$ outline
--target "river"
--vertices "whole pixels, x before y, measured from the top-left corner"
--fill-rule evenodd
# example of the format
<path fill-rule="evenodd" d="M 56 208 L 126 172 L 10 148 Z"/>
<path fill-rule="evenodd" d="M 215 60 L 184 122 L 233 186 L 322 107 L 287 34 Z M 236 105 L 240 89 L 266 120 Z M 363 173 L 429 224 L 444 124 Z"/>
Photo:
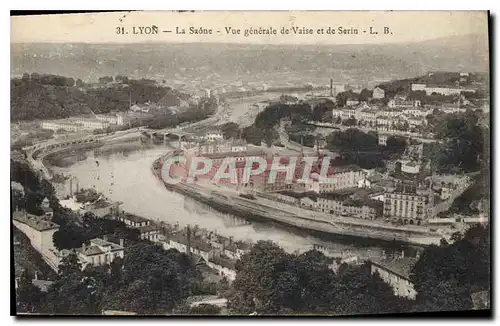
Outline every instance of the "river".
<path fill-rule="evenodd" d="M 289 252 L 302 252 L 311 249 L 313 244 L 325 244 L 339 252 L 345 250 L 365 256 L 378 256 L 382 251 L 382 244 L 368 244 L 361 240 L 334 239 L 336 237 L 313 236 L 306 233 L 270 223 L 241 223 L 242 219 L 217 212 L 177 193 L 171 192 L 164 188 L 163 184 L 153 176 L 150 170 L 151 162 L 169 150 L 163 146 L 145 146 L 137 142 L 123 145 L 87 151 L 80 153 L 69 153 L 61 154 L 50 160 L 54 172 L 76 177 L 80 188 L 94 188 L 113 200 L 122 201 L 124 211 L 140 215 L 151 219 L 164 221 L 171 224 L 179 223 L 181 227 L 189 224 L 213 230 L 225 236 L 232 236 L 237 240 L 242 240 L 255 242 L 259 240 L 272 240 Z M 58 196 L 62 197 L 69 193 L 69 180 L 64 184 L 56 185 Z"/>

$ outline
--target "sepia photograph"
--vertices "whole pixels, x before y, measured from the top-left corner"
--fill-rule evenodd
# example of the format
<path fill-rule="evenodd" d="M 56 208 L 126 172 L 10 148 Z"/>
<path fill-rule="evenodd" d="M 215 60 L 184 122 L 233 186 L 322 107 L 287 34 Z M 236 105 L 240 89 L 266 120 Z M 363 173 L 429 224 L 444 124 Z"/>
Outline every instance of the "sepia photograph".
<path fill-rule="evenodd" d="M 490 13 L 486 11 L 123 11 L 82 13 L 10 14 L 10 180 L 11 316 L 216 316 L 322 316 L 335 317 L 358 316 L 491 316 L 490 141 Z"/>

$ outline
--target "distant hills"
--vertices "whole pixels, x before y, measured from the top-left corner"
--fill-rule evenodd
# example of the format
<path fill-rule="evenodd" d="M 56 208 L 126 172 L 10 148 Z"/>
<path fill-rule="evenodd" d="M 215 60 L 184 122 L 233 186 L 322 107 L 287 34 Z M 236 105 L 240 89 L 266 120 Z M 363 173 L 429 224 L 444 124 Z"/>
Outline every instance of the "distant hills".
<path fill-rule="evenodd" d="M 246 77 L 264 81 L 271 76 L 285 73 L 298 78 L 319 78 L 328 80 L 333 73 L 361 80 L 388 79 L 402 78 L 420 75 L 429 71 L 452 71 L 487 72 L 489 68 L 488 35 L 468 35 L 450 37 L 415 43 L 368 45 L 278 45 L 207 44 L 201 43 L 179 44 L 150 43 L 134 44 L 11 44 L 11 75 L 21 75 L 25 72 L 33 72 L 57 74 L 88 80 L 96 80 L 99 76 L 122 74 L 137 78 L 161 76 L 168 80 L 178 76 L 204 77 L 213 74 L 224 77 Z"/>

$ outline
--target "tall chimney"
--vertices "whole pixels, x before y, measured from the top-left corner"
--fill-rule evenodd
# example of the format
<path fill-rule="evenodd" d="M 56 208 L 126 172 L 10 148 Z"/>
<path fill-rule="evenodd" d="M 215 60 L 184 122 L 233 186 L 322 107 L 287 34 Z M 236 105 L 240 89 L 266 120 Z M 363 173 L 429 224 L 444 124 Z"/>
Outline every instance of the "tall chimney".
<path fill-rule="evenodd" d="M 191 229 L 189 225 L 187 227 L 187 253 L 190 258 L 191 256 Z"/>
<path fill-rule="evenodd" d="M 330 82 L 330 96 L 333 97 L 333 80 L 331 77 Z"/>

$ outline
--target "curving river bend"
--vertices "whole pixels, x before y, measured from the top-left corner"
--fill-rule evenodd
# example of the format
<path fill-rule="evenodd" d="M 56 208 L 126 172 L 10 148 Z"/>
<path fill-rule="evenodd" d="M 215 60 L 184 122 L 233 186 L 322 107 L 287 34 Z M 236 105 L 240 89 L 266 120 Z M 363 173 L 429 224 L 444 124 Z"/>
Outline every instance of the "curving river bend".
<path fill-rule="evenodd" d="M 150 170 L 150 166 L 155 159 L 168 151 L 167 147 L 161 146 L 154 147 L 141 145 L 138 142 L 82 152 L 61 153 L 49 160 L 51 167 L 54 172 L 76 177 L 80 188 L 94 188 L 113 200 L 122 201 L 124 210 L 128 212 L 143 216 L 151 219 L 164 221 L 171 224 L 178 222 L 181 227 L 190 224 L 213 230 L 225 236 L 232 236 L 237 240 L 243 240 L 255 242 L 259 240 L 273 240 L 289 252 L 297 251 L 302 252 L 311 249 L 313 244 L 325 244 L 339 252 L 347 250 L 365 257 L 370 256 L 379 256 L 383 249 L 382 244 L 367 244 L 360 240 L 340 240 L 332 236 L 327 238 L 312 236 L 306 233 L 267 223 L 241 223 L 242 219 L 214 211 L 182 195 L 166 190 L 161 182 L 154 177 Z M 55 184 L 59 197 L 62 197 L 69 193 L 69 180 L 65 184 Z M 73 187 L 77 184 L 73 180 Z"/>

